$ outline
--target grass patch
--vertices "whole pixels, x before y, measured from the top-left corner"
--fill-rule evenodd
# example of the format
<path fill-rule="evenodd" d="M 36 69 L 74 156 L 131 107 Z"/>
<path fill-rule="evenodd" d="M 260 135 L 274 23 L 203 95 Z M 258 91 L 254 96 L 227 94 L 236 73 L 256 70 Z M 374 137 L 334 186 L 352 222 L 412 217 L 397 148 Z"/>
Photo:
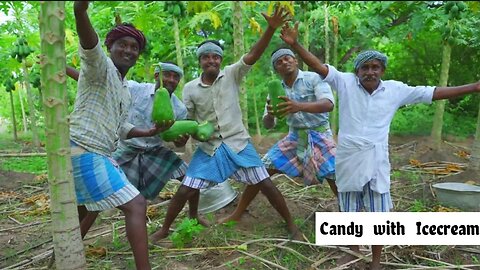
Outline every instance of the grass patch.
<path fill-rule="evenodd" d="M 5 158 L 0 159 L 0 168 L 1 170 L 21 172 L 28 173 L 38 174 L 42 174 L 47 172 L 47 161 L 46 157 L 11 157 Z"/>

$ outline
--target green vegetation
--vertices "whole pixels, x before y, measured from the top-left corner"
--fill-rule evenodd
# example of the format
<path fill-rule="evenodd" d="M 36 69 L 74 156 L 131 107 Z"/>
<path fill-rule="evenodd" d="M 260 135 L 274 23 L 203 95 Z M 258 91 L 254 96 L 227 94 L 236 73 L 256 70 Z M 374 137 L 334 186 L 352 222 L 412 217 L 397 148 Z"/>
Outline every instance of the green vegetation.
<path fill-rule="evenodd" d="M 47 164 L 46 157 L 11 157 L 7 158 L 0 158 L 0 169 L 3 170 L 21 172 L 38 174 L 42 174 L 47 172 Z"/>
<path fill-rule="evenodd" d="M 174 232 L 168 238 L 173 241 L 174 246 L 178 248 L 182 248 L 189 243 L 204 230 L 204 227 L 197 223 L 199 222 L 195 219 L 184 218 L 181 222 L 176 228 Z"/>

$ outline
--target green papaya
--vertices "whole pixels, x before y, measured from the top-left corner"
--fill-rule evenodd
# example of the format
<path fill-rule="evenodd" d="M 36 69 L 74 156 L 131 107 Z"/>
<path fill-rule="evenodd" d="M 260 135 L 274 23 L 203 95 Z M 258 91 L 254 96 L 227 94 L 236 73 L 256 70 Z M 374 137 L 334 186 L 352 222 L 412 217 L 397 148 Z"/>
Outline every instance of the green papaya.
<path fill-rule="evenodd" d="M 278 117 L 278 104 L 283 102 L 285 101 L 277 97 L 282 96 L 286 95 L 285 94 L 285 90 L 283 88 L 282 83 L 278 80 L 274 79 L 268 83 L 268 89 L 270 100 L 270 105 L 272 106 L 274 115 Z"/>
<path fill-rule="evenodd" d="M 450 10 L 451 13 L 453 13 L 453 15 L 457 15 L 457 14 L 459 10 L 459 9 L 457 5 L 454 5 Z"/>
<path fill-rule="evenodd" d="M 26 44 L 24 49 L 25 51 L 25 56 L 31 55 L 29 54 L 32 52 L 31 48 L 27 45 Z"/>
<path fill-rule="evenodd" d="M 445 13 L 447 14 L 449 13 L 451 9 L 455 4 L 453 1 L 447 1 L 445 5 Z"/>
<path fill-rule="evenodd" d="M 151 117 L 154 123 L 160 124 L 164 121 L 174 121 L 174 114 L 170 99 L 170 95 L 167 89 L 160 87 L 156 92 L 154 96 L 154 100 Z"/>
<path fill-rule="evenodd" d="M 198 122 L 191 120 L 179 120 L 174 123 L 169 129 L 161 133 L 160 135 L 162 139 L 163 140 L 168 142 L 176 140 L 179 137 L 188 134 L 195 134 L 197 130 L 198 126 Z"/>
<path fill-rule="evenodd" d="M 463 2 L 458 2 L 457 5 L 459 9 L 460 12 L 462 12 L 466 10 L 467 8 L 467 4 L 466 4 L 462 1 Z"/>
<path fill-rule="evenodd" d="M 23 58 L 25 54 L 24 47 L 23 45 L 19 45 L 18 48 L 18 52 L 19 52 L 18 54 Z"/>
<path fill-rule="evenodd" d="M 214 131 L 214 125 L 207 121 L 206 122 L 199 124 L 198 127 L 196 134 L 196 139 L 198 139 L 200 141 L 208 141 L 212 135 Z"/>
<path fill-rule="evenodd" d="M 179 17 L 181 14 L 181 10 L 179 5 L 175 5 L 173 8 L 173 15 Z"/>

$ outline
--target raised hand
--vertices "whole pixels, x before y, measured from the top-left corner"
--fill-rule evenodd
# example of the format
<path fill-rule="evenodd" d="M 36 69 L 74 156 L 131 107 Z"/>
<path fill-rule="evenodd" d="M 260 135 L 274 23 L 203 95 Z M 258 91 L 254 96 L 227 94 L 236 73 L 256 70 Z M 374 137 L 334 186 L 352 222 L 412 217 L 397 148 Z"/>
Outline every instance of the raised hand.
<path fill-rule="evenodd" d="M 81 11 L 86 11 L 88 9 L 89 3 L 91 1 L 75 1 L 74 6 L 74 10 L 78 12 Z"/>
<path fill-rule="evenodd" d="M 274 13 L 272 16 L 268 16 L 267 14 L 263 12 L 261 13 L 271 28 L 276 29 L 281 26 L 286 22 L 290 20 L 289 17 L 289 13 L 282 7 L 279 8 L 278 4 L 275 9 Z"/>
<path fill-rule="evenodd" d="M 292 45 L 296 42 L 297 42 L 298 32 L 298 26 L 299 22 L 297 21 L 294 25 L 294 27 L 292 28 L 290 27 L 288 23 L 287 23 L 283 26 L 281 31 L 280 38 L 286 43 L 291 46 Z"/>

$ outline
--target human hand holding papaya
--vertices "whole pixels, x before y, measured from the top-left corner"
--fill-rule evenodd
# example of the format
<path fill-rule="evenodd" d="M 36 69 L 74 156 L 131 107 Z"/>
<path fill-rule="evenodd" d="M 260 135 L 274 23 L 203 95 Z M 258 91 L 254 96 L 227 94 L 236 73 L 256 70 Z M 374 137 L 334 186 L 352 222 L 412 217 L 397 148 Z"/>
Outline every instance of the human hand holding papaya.
<path fill-rule="evenodd" d="M 299 103 L 290 99 L 286 96 L 279 96 L 279 99 L 285 100 L 277 105 L 278 109 L 278 114 L 282 117 L 286 116 L 288 114 L 292 114 L 297 112 L 301 110 Z"/>
<path fill-rule="evenodd" d="M 174 121 L 169 120 L 167 121 L 163 121 L 155 123 L 153 127 L 150 129 L 151 135 L 152 136 L 167 130 L 176 122 Z"/>
<path fill-rule="evenodd" d="M 173 142 L 176 147 L 180 147 L 184 146 L 190 137 L 190 133 L 189 135 L 188 133 L 184 135 L 180 135 L 177 139 L 176 138 Z"/>

